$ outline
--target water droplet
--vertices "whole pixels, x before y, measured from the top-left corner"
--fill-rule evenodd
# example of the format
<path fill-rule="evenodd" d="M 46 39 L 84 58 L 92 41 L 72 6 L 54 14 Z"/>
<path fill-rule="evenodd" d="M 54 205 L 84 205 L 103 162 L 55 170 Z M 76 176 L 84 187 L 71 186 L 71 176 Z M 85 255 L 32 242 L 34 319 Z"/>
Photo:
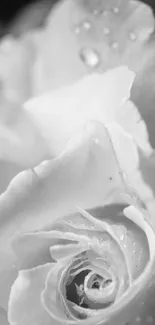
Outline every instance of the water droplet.
<path fill-rule="evenodd" d="M 136 252 L 136 243 L 134 241 L 132 246 L 133 248 L 132 253 L 135 254 Z"/>
<path fill-rule="evenodd" d="M 119 8 L 117 7 L 113 7 L 112 10 L 115 14 L 118 14 L 119 12 Z"/>
<path fill-rule="evenodd" d="M 130 31 L 129 36 L 130 40 L 135 41 L 136 40 L 136 36 L 135 33 L 131 32 Z"/>
<path fill-rule="evenodd" d="M 112 45 L 111 45 L 114 50 L 117 49 L 118 49 L 118 43 L 117 42 L 113 42 Z"/>
<path fill-rule="evenodd" d="M 99 65 L 100 61 L 100 57 L 98 53 L 95 49 L 89 48 L 83 48 L 80 52 L 80 56 L 81 60 L 85 63 L 86 66 L 91 68 L 95 68 Z"/>
<path fill-rule="evenodd" d="M 109 28 L 105 27 L 104 26 L 103 33 L 104 31 L 104 35 L 109 35 L 110 33 L 110 32 Z"/>
<path fill-rule="evenodd" d="M 90 30 L 90 29 L 92 25 L 91 26 L 91 22 L 87 21 L 84 21 L 82 24 L 82 27 L 86 30 Z"/>
<path fill-rule="evenodd" d="M 113 228 L 119 239 L 122 241 L 126 238 L 127 232 L 126 228 L 124 226 L 120 225 L 114 225 Z"/>
<path fill-rule="evenodd" d="M 121 234 L 120 237 L 121 242 L 123 239 L 124 241 L 124 236 L 125 238 L 124 234 Z"/>
<path fill-rule="evenodd" d="M 138 259 L 140 260 L 143 252 L 142 248 L 141 250 L 140 248 L 139 255 Z"/>

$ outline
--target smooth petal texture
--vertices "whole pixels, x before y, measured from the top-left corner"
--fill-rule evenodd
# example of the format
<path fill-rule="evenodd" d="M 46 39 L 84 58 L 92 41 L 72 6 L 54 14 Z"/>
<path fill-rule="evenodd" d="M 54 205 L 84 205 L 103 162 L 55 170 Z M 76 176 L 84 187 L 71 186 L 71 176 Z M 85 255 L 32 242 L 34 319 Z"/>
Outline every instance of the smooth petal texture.
<path fill-rule="evenodd" d="M 41 302 L 41 293 L 44 288 L 45 283 L 48 273 L 52 267 L 52 264 L 46 264 L 34 269 L 19 272 L 19 275 L 12 288 L 9 301 L 9 311 L 8 318 L 11 325 L 51 325 L 51 319 L 47 312 L 44 309 Z M 56 325 L 56 322 L 53 324 Z"/>
<path fill-rule="evenodd" d="M 105 124 L 109 121 L 114 120 L 119 120 L 122 114 L 123 109 L 122 106 L 129 97 L 130 95 L 130 91 L 134 78 L 134 74 L 125 67 L 121 67 L 109 71 L 102 75 L 94 75 L 86 77 L 69 87 L 65 87 L 59 90 L 54 91 L 32 100 L 28 101 L 24 106 L 29 114 L 30 119 L 32 119 L 49 145 L 53 154 L 56 155 L 65 149 L 68 140 L 78 132 L 81 127 L 83 127 L 86 122 L 90 120 L 96 120 Z M 136 108 L 132 112 L 132 119 L 135 115 Z"/>

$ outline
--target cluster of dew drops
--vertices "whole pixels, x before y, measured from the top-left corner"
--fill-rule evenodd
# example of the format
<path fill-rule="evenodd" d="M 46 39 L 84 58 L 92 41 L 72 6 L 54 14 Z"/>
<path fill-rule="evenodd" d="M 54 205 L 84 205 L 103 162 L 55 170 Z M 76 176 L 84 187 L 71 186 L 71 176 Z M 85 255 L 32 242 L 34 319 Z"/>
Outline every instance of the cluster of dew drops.
<path fill-rule="evenodd" d="M 81 35 L 84 34 L 89 38 L 94 27 L 94 25 L 97 25 L 99 20 L 101 21 L 102 19 L 103 25 L 102 32 L 105 38 L 102 42 L 108 43 L 108 37 L 109 39 L 112 35 L 112 31 L 109 26 L 109 22 L 106 27 L 106 22 L 110 21 L 109 16 L 110 18 L 112 14 L 113 15 L 113 19 L 116 24 L 116 28 L 117 26 L 117 22 L 118 22 L 120 26 L 121 20 L 121 14 L 123 9 L 122 8 L 117 6 L 117 7 L 114 6 L 107 10 L 101 9 L 93 9 L 91 13 L 89 13 L 89 18 L 91 19 L 82 19 L 79 23 L 75 24 L 74 28 L 74 32 L 77 38 L 80 38 Z M 79 54 L 80 58 L 85 65 L 89 68 L 94 69 L 99 67 L 101 62 L 101 56 L 99 52 L 95 47 L 91 46 L 85 46 L 87 47 L 82 47 Z M 134 30 L 129 30 L 127 34 L 127 37 L 130 42 L 134 42 L 136 41 L 138 37 L 135 32 Z M 119 48 L 119 32 L 118 35 L 117 40 L 115 39 L 111 42 L 110 46 L 110 50 L 114 51 L 116 52 Z M 119 17 L 120 14 L 120 19 Z"/>

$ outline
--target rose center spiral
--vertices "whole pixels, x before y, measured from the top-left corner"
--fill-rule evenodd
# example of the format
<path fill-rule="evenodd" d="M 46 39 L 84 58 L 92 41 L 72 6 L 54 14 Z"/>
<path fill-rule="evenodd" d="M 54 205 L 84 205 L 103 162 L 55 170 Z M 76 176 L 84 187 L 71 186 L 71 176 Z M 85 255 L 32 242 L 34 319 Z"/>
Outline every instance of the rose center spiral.
<path fill-rule="evenodd" d="M 92 270 L 86 269 L 86 270 L 79 272 L 72 280 L 72 282 L 68 282 L 66 285 L 66 296 L 69 301 L 84 308 L 97 309 L 105 308 L 112 304 L 114 302 L 116 294 L 116 284 L 115 282 L 110 275 L 108 277 L 107 272 L 106 272 L 101 275 L 94 272 Z"/>

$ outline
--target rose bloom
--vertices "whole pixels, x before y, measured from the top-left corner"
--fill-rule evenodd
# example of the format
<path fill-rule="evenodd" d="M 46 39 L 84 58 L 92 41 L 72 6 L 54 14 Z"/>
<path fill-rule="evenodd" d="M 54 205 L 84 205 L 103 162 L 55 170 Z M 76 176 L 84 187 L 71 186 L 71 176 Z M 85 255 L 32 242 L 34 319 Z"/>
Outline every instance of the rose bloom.
<path fill-rule="evenodd" d="M 42 29 L 24 35 L 19 39 L 7 37 L 1 42 L 1 120 L 0 128 L 1 144 L 1 180 L 8 169 L 9 173 L 2 184 L 2 192 L 15 174 L 24 169 L 33 168 L 20 174 L 12 181 L 7 190 L 0 198 L 0 305 L 7 310 L 10 324 L 55 324 L 75 322 L 104 323 L 125 325 L 128 321 L 144 324 L 154 322 L 153 311 L 154 290 L 152 284 L 154 280 L 154 221 L 154 152 L 148 141 L 147 129 L 142 118 L 146 121 L 152 146 L 153 142 L 152 132 L 154 123 L 153 107 L 152 103 L 154 99 L 153 80 L 154 18 L 149 7 L 139 2 L 122 2 L 118 3 L 82 1 L 78 2 L 65 1 L 52 12 Z M 114 208 L 114 216 L 108 214 L 110 203 L 123 203 L 121 193 L 125 194 L 126 200 L 133 206 L 126 209 L 122 218 L 123 206 L 119 212 Z M 125 63 L 137 74 L 134 81 L 134 74 L 126 68 L 120 68 L 101 74 L 101 70 L 106 70 Z M 131 97 L 135 103 L 129 101 L 131 86 L 133 82 Z M 103 207 L 101 214 L 93 207 Z M 39 165 L 45 158 L 49 161 Z M 103 220 L 99 223 L 93 216 Z M 149 74 L 149 80 L 142 77 Z M 39 97 L 30 100 L 34 95 Z"/>
<path fill-rule="evenodd" d="M 91 75 L 72 85 L 43 95 L 26 103 L 24 109 L 47 145 L 53 151 L 56 158 L 47 160 L 30 170 L 25 171 L 16 176 L 0 199 L 0 304 L 4 309 L 8 309 L 8 319 L 10 324 L 68 324 L 77 322 L 125 325 L 129 321 L 134 324 L 138 320 L 145 323 L 154 321 L 153 307 L 154 292 L 152 284 L 154 280 L 154 222 L 153 218 L 154 204 L 153 174 L 154 168 L 154 152 L 149 143 L 146 126 L 134 104 L 129 100 L 131 88 L 135 75 L 125 67 L 120 67 L 101 75 Z M 124 206 L 113 206 L 114 203 L 124 203 L 124 198 L 127 205 L 133 205 L 124 210 Z"/>
<path fill-rule="evenodd" d="M 119 216 L 115 215 L 109 216 L 105 213 L 103 221 L 104 209 L 96 210 L 94 214 L 103 220 L 99 220 L 83 210 L 77 209 L 77 213 L 61 219 L 47 230 L 26 234 L 17 239 L 14 244 L 14 249 L 17 255 L 20 269 L 18 277 L 12 287 L 9 302 L 9 311 L 8 316 L 10 323 L 19 325 L 34 324 L 113 324 L 117 325 L 130 323 L 136 325 L 139 319 L 140 324 L 154 323 L 154 296 L 153 292 L 155 253 L 155 233 L 144 217 L 147 214 L 134 206 L 130 206 L 124 210 L 124 215 Z"/>
<path fill-rule="evenodd" d="M 50 161 L 35 168 L 35 173 L 25 172 L 15 178 L 5 194 L 1 199 L 0 206 L 3 217 L 1 221 L 1 258 L 3 255 L 3 271 L 1 275 L 1 300 L 4 300 L 4 295 L 9 288 L 11 275 L 15 281 L 12 286 L 8 307 L 8 317 L 10 324 L 65 324 L 76 323 L 125 324 L 130 321 L 130 324 L 137 324 L 137 319 L 142 325 L 154 321 L 154 260 L 155 256 L 154 245 L 155 239 L 153 221 L 153 216 L 146 211 L 141 202 L 129 188 L 128 197 L 133 204 L 122 212 L 123 207 L 105 207 L 107 193 L 111 193 L 110 198 L 114 200 L 112 196 L 114 183 L 119 182 L 119 172 L 114 168 L 116 163 L 108 148 L 109 157 L 105 155 L 105 146 L 106 140 L 103 126 L 95 125 L 84 132 L 86 138 L 78 138 L 70 145 L 65 153 L 54 161 Z M 90 208 L 95 205 L 103 207 L 90 210 L 88 214 L 82 207 Z M 7 266 L 11 268 L 7 278 Z M 17 276 L 15 267 L 20 270 Z M 124 191 L 120 183 L 120 192 Z M 70 212 L 77 210 L 76 215 Z M 11 244 L 16 258 L 11 250 Z"/>
<path fill-rule="evenodd" d="M 10 30 L 10 35 L 6 35 L 1 41 L 0 48 L 0 55 L 1 69 L 0 73 L 1 85 L 0 135 L 1 145 L 0 158 L 0 175 L 1 179 L 0 192 L 4 191 L 12 178 L 19 172 L 27 168 L 32 168 L 43 160 L 53 157 L 53 153 L 49 149 L 42 136 L 23 108 L 23 104 L 29 98 L 76 82 L 86 75 L 96 72 L 101 72 L 119 65 L 125 64 L 137 74 L 132 90 L 131 96 L 147 125 L 152 146 L 154 147 L 154 69 L 154 17 L 150 7 L 138 1 L 76 1 L 66 0 L 54 6 L 49 14 L 42 27 L 29 32 L 27 26 L 21 30 L 21 20 Z M 43 9 L 43 16 L 47 13 L 46 9 L 51 7 L 49 2 Z M 41 4 L 35 10 L 42 11 Z M 23 24 L 25 24 L 24 16 L 20 16 Z"/>

